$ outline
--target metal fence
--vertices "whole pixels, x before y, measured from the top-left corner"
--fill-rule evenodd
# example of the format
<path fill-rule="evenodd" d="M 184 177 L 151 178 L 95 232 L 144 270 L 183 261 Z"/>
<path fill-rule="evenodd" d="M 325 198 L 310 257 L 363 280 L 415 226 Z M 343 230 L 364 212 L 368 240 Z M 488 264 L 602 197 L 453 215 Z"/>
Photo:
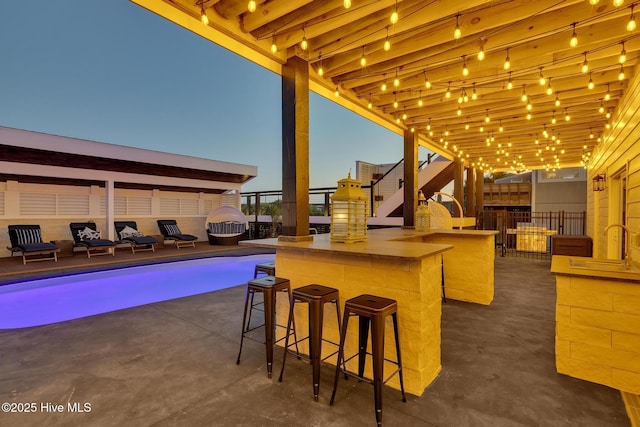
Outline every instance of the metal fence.
<path fill-rule="evenodd" d="M 496 237 L 496 249 L 501 256 L 510 256 L 530 258 L 548 259 L 551 255 L 551 238 L 555 235 L 584 235 L 586 231 L 586 212 L 540 212 L 493 210 L 485 210 L 478 216 L 477 229 L 496 230 L 500 233 Z"/>

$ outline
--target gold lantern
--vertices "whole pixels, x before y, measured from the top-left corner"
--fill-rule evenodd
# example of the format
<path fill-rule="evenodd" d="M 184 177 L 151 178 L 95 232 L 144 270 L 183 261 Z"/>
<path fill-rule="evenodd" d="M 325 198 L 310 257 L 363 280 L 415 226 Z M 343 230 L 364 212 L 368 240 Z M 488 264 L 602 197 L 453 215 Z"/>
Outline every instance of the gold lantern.
<path fill-rule="evenodd" d="M 338 181 L 338 188 L 331 197 L 331 219 L 330 238 L 332 242 L 343 242 L 348 243 L 366 241 L 367 237 L 367 197 L 362 191 L 360 182 L 351 178 L 349 173 L 348 177 Z"/>

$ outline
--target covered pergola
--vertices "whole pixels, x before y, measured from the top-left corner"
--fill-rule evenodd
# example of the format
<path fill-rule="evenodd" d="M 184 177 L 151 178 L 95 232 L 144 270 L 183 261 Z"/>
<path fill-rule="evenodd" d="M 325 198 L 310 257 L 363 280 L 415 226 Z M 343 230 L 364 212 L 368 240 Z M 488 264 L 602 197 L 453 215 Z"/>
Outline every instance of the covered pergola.
<path fill-rule="evenodd" d="M 454 195 L 462 201 L 465 168 L 467 172 L 467 209 L 472 211 L 484 172 L 588 166 L 598 161 L 591 155 L 615 130 L 610 117 L 616 114 L 625 122 L 618 104 L 638 63 L 639 34 L 635 27 L 634 2 L 587 0 L 468 0 L 464 1 L 376 0 L 349 1 L 327 0 L 131 0 L 137 4 L 282 76 L 283 182 L 283 233 L 294 241 L 308 235 L 308 95 L 310 89 L 404 137 L 404 225 L 413 225 L 416 200 L 419 144 L 456 162 Z"/>

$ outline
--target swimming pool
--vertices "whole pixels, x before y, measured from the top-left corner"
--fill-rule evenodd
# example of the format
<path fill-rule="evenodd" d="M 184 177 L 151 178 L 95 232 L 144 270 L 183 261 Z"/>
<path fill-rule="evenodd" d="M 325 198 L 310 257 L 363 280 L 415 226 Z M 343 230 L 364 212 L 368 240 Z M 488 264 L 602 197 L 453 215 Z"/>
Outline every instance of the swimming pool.
<path fill-rule="evenodd" d="M 256 263 L 275 261 L 273 254 L 264 254 L 239 257 L 219 257 L 166 263 L 40 279 L 17 283 L 0 287 L 0 329 L 15 329 L 50 324 L 152 303 L 214 291 L 242 284 L 253 278 L 254 267 Z"/>

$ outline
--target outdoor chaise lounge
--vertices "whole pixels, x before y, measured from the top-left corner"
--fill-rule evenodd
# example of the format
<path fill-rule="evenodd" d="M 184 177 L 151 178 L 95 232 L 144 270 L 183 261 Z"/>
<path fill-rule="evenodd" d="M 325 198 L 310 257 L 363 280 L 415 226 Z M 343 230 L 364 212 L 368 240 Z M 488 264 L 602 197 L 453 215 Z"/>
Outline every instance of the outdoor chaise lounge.
<path fill-rule="evenodd" d="M 135 221 L 116 221 L 114 222 L 116 234 L 120 242 L 129 244 L 134 254 L 137 249 L 138 251 L 149 250 L 155 252 L 155 246 L 158 242 L 154 237 L 145 235 L 137 230 L 137 225 Z"/>
<path fill-rule="evenodd" d="M 70 223 L 70 228 L 74 241 L 74 245 L 77 247 L 84 248 L 86 251 L 88 259 L 93 255 L 111 255 L 115 256 L 115 251 L 116 243 L 110 240 L 101 238 L 101 233 L 97 231 L 96 224 L 91 222 L 83 223 Z"/>
<path fill-rule="evenodd" d="M 245 215 L 238 209 L 232 206 L 220 206 L 211 211 L 207 218 L 207 230 L 209 243 L 213 245 L 237 245 L 239 240 L 243 238 L 248 228 L 248 221 Z"/>
<path fill-rule="evenodd" d="M 176 248 L 186 247 L 188 246 L 195 247 L 196 236 L 188 234 L 183 234 L 177 224 L 176 220 L 157 220 L 158 226 L 165 240 L 172 240 L 176 243 Z"/>
<path fill-rule="evenodd" d="M 33 261 L 53 260 L 57 263 L 57 254 L 60 250 L 57 245 L 43 241 L 40 225 L 8 225 L 8 229 L 11 245 L 8 249 L 11 251 L 11 256 L 18 253 L 22 254 L 23 264 Z"/>

